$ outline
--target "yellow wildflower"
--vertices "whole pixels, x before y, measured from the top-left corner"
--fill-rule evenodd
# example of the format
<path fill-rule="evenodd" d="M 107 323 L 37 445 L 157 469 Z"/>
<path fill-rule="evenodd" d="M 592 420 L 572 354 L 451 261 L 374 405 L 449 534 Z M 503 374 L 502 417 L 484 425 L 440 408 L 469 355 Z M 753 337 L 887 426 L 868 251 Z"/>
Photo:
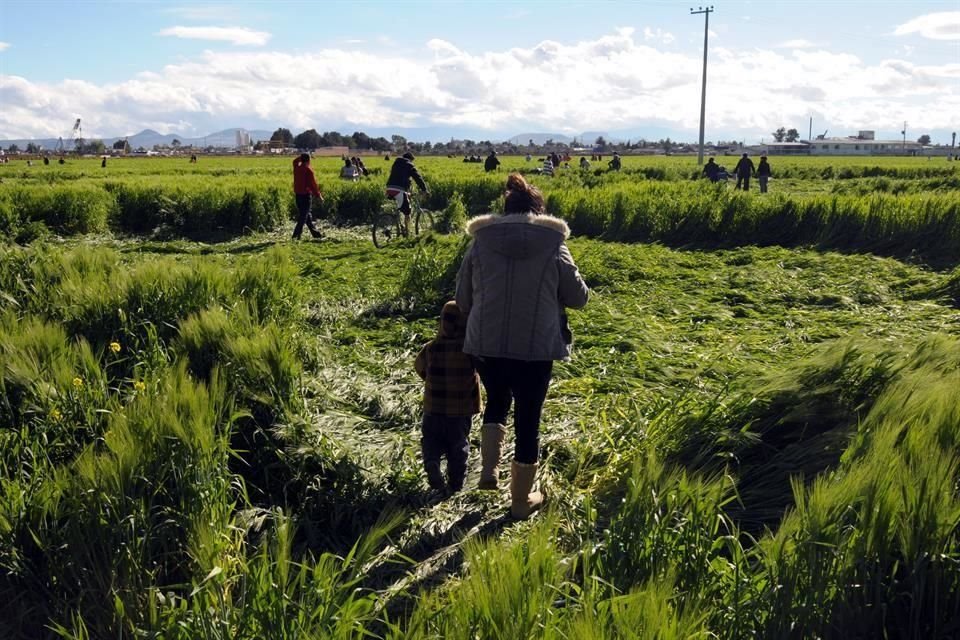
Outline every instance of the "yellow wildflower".
<path fill-rule="evenodd" d="M 82 378 L 80 377 L 74 377 L 72 381 L 72 383 L 75 388 L 79 388 L 83 386 L 84 382 Z"/>
<path fill-rule="evenodd" d="M 145 390 L 146 386 L 144 382 L 139 380 L 134 382 L 134 389 L 138 392 L 142 392 Z"/>
<path fill-rule="evenodd" d="M 111 352 L 115 353 L 119 353 L 120 349 L 121 351 L 121 346 L 119 342 L 114 341 L 109 344 L 109 348 Z"/>
<path fill-rule="evenodd" d="M 58 409 L 54 408 L 49 411 L 49 418 L 54 422 L 60 422 L 62 419 L 62 414 Z"/>

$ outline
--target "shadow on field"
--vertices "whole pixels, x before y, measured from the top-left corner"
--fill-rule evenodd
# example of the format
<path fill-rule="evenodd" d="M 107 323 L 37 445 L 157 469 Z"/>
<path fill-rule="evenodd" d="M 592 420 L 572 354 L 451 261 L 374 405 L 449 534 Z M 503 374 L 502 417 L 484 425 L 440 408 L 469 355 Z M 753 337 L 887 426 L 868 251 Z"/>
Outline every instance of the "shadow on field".
<path fill-rule="evenodd" d="M 323 259 L 331 261 L 353 258 L 363 256 L 367 254 L 367 251 L 355 250 L 357 251 L 346 251 L 338 254 L 323 256 Z M 302 268 L 304 269 L 300 272 L 304 275 L 312 275 L 319 274 L 322 270 L 314 262 Z"/>
<path fill-rule="evenodd" d="M 258 252 L 270 247 L 275 246 L 278 242 L 271 240 L 266 240 L 252 243 L 244 244 L 226 250 L 226 253 L 233 254 L 242 254 Z"/>
<path fill-rule="evenodd" d="M 225 243 L 236 240 L 236 236 L 219 240 L 200 240 L 183 237 L 172 240 L 166 240 L 154 238 L 146 239 L 136 236 L 127 236 L 122 239 L 128 242 L 118 250 L 122 253 L 151 253 L 161 255 L 207 255 L 215 253 L 244 254 L 260 252 L 279 243 L 273 240 L 265 240 L 243 244 L 223 250 L 221 250 L 214 246 L 197 246 L 193 244 L 186 244 L 197 242 L 211 244 Z"/>
<path fill-rule="evenodd" d="M 808 244 L 789 242 L 759 242 L 752 244 L 736 242 L 713 242 L 707 241 L 678 244 L 660 241 L 650 244 L 661 244 L 675 251 L 697 254 L 711 254 L 717 251 L 732 251 L 748 247 L 763 248 L 781 248 L 789 250 L 802 250 L 825 254 L 833 253 L 845 256 L 873 256 L 879 258 L 894 259 L 910 265 L 929 268 L 935 271 L 946 272 L 960 265 L 960 255 L 948 252 L 924 253 L 915 248 L 906 251 L 902 245 L 890 242 L 882 243 L 875 243 L 865 246 L 852 246 L 827 242 L 823 243 Z"/>
<path fill-rule="evenodd" d="M 420 595 L 442 585 L 448 578 L 461 574 L 465 558 L 464 544 L 469 540 L 480 540 L 497 535 L 513 522 L 502 505 L 480 505 L 476 509 L 461 513 L 459 518 L 432 536 L 428 530 L 412 537 L 408 545 L 402 545 L 391 553 L 391 558 L 400 557 L 408 562 L 398 563 L 387 558 L 369 571 L 364 587 L 383 593 L 380 601 L 380 611 L 386 619 L 395 621 L 406 618 L 410 614 Z M 413 570 L 407 570 L 413 564 Z M 437 505 L 438 510 L 444 505 Z"/>

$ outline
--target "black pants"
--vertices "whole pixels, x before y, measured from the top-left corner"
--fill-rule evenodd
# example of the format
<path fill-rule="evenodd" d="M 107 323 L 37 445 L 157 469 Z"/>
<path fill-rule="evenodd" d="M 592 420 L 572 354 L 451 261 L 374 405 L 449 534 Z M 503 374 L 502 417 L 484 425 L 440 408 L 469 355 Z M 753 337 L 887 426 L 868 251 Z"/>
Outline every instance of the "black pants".
<path fill-rule="evenodd" d="M 506 425 L 511 403 L 514 403 L 515 449 L 514 460 L 527 464 L 537 463 L 539 451 L 539 429 L 541 414 L 552 372 L 553 361 L 525 361 L 502 358 L 485 358 L 478 361 L 478 370 L 487 395 L 487 403 L 484 415 L 484 423 L 496 423 Z"/>
<path fill-rule="evenodd" d="M 740 189 L 742 183 L 742 189 L 748 191 L 749 191 L 749 187 L 750 177 L 749 175 L 740 176 L 738 175 L 736 184 L 735 189 Z"/>
<path fill-rule="evenodd" d="M 293 239 L 300 239 L 304 224 L 310 231 L 312 237 L 317 238 L 322 235 L 314 226 L 311 213 L 312 199 L 310 194 L 295 194 L 296 205 L 299 213 L 298 221 L 294 229 L 293 234 Z"/>
<path fill-rule="evenodd" d="M 424 414 L 421 429 L 421 447 L 424 467 L 431 489 L 444 489 L 444 481 L 440 466 L 442 457 L 447 456 L 447 473 L 449 480 L 449 488 L 453 491 L 458 491 L 463 488 L 470 446 L 468 440 L 471 424 L 471 416 L 447 416 L 432 414 Z"/>

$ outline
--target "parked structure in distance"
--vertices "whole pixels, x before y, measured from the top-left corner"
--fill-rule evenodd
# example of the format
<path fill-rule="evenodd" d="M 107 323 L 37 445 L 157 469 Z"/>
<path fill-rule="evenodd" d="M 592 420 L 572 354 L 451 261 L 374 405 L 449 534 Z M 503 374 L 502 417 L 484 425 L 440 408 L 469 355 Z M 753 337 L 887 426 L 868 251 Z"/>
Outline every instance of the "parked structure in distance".
<path fill-rule="evenodd" d="M 925 147 L 920 142 L 905 140 L 875 140 L 875 132 L 870 130 L 861 130 L 856 136 L 838 137 L 818 137 L 814 140 L 791 142 L 771 142 L 747 148 L 754 153 L 764 153 L 771 155 L 878 155 L 896 156 L 925 154 Z"/>

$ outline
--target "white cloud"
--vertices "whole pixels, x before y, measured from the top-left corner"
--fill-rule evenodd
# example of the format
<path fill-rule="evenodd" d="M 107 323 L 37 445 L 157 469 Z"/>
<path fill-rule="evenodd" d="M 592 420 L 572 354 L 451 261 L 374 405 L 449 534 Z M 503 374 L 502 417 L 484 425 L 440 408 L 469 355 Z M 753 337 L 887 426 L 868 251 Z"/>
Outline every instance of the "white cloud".
<path fill-rule="evenodd" d="M 11 46 L 10 43 L 0 41 L 0 52 L 1 52 L 7 49 Z"/>
<path fill-rule="evenodd" d="M 664 31 L 659 28 L 653 29 L 645 27 L 643 31 L 644 39 L 648 41 L 662 42 L 664 44 L 670 44 L 675 41 L 675 36 L 671 32 Z M 625 35 L 630 35 L 629 33 Z"/>
<path fill-rule="evenodd" d="M 791 39 L 775 45 L 779 48 L 796 49 L 804 49 L 813 48 L 817 46 L 815 43 L 804 39 Z"/>
<path fill-rule="evenodd" d="M 901 35 L 918 34 L 925 38 L 937 40 L 960 40 L 960 11 L 939 12 L 922 15 L 896 27 L 894 34 Z"/>
<path fill-rule="evenodd" d="M 192 39 L 198 39 L 231 42 L 236 45 L 264 45 L 269 41 L 271 33 L 256 31 L 243 27 L 226 27 L 204 26 L 200 27 L 174 26 L 162 30 L 155 35 Z"/>
<path fill-rule="evenodd" d="M 208 51 L 191 59 L 136 75 L 123 82 L 97 84 L 72 80 L 48 84 L 0 74 L 0 138 L 56 137 L 79 116 L 89 137 L 132 133 L 146 126 L 193 136 L 229 126 L 361 130 L 409 127 L 468 127 L 507 135 L 531 127 L 544 131 L 627 130 L 641 134 L 652 125 L 688 130 L 692 140 L 698 127 L 702 57 L 698 48 L 683 54 L 625 28 L 582 42 L 545 41 L 530 47 L 473 53 L 448 40 L 431 39 L 417 56 L 370 43 L 293 54 L 267 51 Z M 712 46 L 707 94 L 708 131 L 740 132 L 758 138 L 784 124 L 801 128 L 810 115 L 838 133 L 863 129 L 899 129 L 904 119 L 930 130 L 952 127 L 960 107 L 960 62 L 919 65 L 897 58 L 870 64 L 853 55 L 812 49 L 737 49 Z"/>

